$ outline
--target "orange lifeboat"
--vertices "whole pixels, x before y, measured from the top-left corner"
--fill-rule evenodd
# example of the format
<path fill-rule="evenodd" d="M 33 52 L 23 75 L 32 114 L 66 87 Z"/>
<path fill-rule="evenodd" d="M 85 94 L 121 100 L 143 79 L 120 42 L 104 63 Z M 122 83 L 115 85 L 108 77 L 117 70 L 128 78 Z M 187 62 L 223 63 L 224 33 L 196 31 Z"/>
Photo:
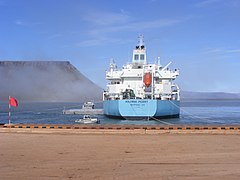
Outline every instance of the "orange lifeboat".
<path fill-rule="evenodd" d="M 146 87 L 149 87 L 151 85 L 152 81 L 152 74 L 150 72 L 146 72 L 148 73 L 145 73 L 143 79 L 144 77 L 143 81 Z"/>

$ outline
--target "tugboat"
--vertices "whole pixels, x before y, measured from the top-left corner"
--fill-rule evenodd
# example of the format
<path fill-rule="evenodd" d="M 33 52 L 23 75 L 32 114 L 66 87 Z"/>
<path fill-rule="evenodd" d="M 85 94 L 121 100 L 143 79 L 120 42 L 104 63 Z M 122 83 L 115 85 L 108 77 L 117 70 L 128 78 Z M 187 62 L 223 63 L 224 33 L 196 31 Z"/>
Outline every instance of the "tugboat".
<path fill-rule="evenodd" d="M 106 78 L 109 82 L 106 89 L 103 93 L 103 103 L 104 115 L 114 118 L 135 119 L 140 119 L 168 118 L 179 117 L 180 111 L 180 91 L 178 86 L 173 82 L 179 74 L 179 69 L 171 70 L 168 68 L 171 62 L 164 66 L 160 65 L 160 58 L 158 58 L 158 62 L 153 64 L 148 64 L 144 42 L 143 35 L 140 35 L 138 44 L 133 51 L 132 62 L 126 65 L 124 65 L 122 69 L 118 69 L 116 64 L 111 59 L 109 69 L 106 73 Z"/>
<path fill-rule="evenodd" d="M 85 110 L 94 109 L 94 103 L 90 101 L 87 102 L 86 102 L 82 105 L 82 109 Z"/>

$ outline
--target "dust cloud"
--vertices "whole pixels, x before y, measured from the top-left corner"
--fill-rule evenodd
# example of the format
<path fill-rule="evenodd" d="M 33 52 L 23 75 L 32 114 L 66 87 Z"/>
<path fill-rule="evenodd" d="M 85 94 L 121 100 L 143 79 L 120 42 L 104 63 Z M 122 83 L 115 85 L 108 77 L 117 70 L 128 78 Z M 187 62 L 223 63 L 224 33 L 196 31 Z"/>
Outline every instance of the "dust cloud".
<path fill-rule="evenodd" d="M 22 101 L 49 102 L 73 102 L 96 101 L 100 101 L 102 96 L 102 89 L 88 79 L 83 75 L 72 65 L 67 61 L 0 61 L 0 100 L 3 101 L 7 100 L 9 95 L 13 96 Z"/>

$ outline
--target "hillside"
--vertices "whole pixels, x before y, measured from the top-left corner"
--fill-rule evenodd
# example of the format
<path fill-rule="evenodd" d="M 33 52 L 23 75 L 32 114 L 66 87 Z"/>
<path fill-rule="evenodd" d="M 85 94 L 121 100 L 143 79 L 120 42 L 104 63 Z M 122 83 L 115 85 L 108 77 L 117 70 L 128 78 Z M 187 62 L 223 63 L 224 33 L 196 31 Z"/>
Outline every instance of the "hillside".
<path fill-rule="evenodd" d="M 7 100 L 9 95 L 13 96 L 22 101 L 34 101 L 57 102 L 62 102 L 66 101 L 71 102 L 82 102 L 90 100 L 96 101 L 101 100 L 102 94 L 102 89 L 95 84 L 78 71 L 70 62 L 66 61 L 0 61 L 0 100 L 3 101 Z"/>
<path fill-rule="evenodd" d="M 180 94 L 181 95 L 181 99 L 187 99 L 185 100 L 190 99 L 240 99 L 240 94 L 238 93 L 234 93 L 218 92 L 195 92 L 185 91 L 181 91 Z"/>

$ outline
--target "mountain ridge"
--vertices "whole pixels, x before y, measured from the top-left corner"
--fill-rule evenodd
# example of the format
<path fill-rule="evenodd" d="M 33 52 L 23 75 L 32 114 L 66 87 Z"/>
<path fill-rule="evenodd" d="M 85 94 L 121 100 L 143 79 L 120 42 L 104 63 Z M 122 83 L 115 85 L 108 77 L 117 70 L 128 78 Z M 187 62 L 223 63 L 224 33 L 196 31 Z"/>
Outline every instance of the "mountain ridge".
<path fill-rule="evenodd" d="M 86 77 L 74 66 L 68 61 L 0 61 L 0 101 L 7 101 L 9 95 L 13 96 L 22 101 L 41 101 L 48 102 L 72 102 L 79 101 L 77 102 L 92 101 L 102 101 L 102 89 Z M 240 93 L 216 92 L 203 92 L 181 91 L 180 94 L 182 100 L 195 99 L 240 99 Z"/>
<path fill-rule="evenodd" d="M 82 102 L 90 100 L 96 101 L 101 100 L 102 89 L 86 77 L 74 66 L 68 61 L 0 61 L 0 81 L 1 87 L 0 100 L 6 100 L 9 95 L 13 96 L 20 100 L 25 101 L 37 101 L 62 102 L 67 101 L 71 102 L 76 101 Z"/>
<path fill-rule="evenodd" d="M 224 100 L 224 99 L 228 100 L 226 99 L 240 99 L 240 93 L 236 93 L 222 92 L 199 92 L 185 91 L 181 91 L 180 93 L 181 99 L 200 99 L 198 100 L 204 99 L 202 100 L 207 99 L 205 100 L 210 99 L 208 100 L 213 99 L 211 100 L 217 99 L 215 100 L 220 99 L 218 100 L 222 99 Z"/>

